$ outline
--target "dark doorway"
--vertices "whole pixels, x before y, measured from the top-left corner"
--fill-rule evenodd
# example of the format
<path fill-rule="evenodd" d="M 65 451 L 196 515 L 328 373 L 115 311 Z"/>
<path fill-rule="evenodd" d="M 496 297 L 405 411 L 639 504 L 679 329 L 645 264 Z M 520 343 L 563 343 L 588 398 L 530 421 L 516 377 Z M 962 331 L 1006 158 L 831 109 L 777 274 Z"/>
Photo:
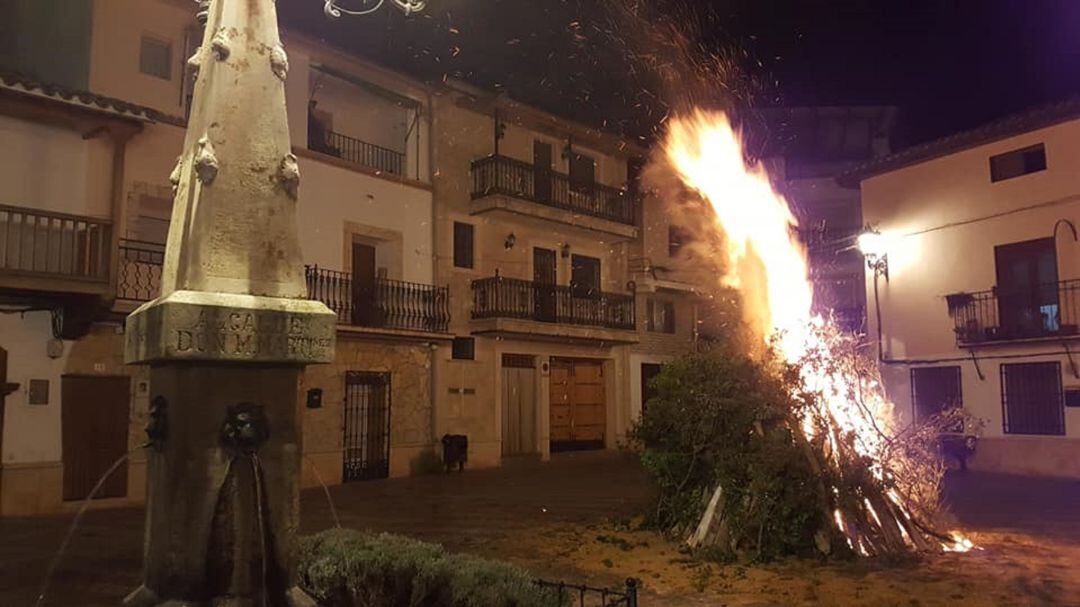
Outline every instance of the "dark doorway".
<path fill-rule="evenodd" d="M 128 452 L 128 438 L 130 407 L 130 381 L 129 377 L 84 376 L 64 375 L 61 382 L 63 496 L 64 500 L 81 500 L 87 497 L 101 476 L 120 458 Z M 97 498 L 122 497 L 127 494 L 127 467 L 122 467 L 111 476 L 98 493 Z"/>
<path fill-rule="evenodd" d="M 377 281 L 375 256 L 376 252 L 375 247 L 360 243 L 352 243 L 352 273 L 351 277 L 352 321 L 353 325 L 370 327 L 379 326 L 378 309 L 376 300 L 377 290 Z"/>
<path fill-rule="evenodd" d="M 571 289 L 575 298 L 598 298 L 600 294 L 600 259 L 579 255 L 572 255 L 572 262 Z"/>
<path fill-rule="evenodd" d="M 542 202 L 548 202 L 551 200 L 552 188 L 552 147 L 549 143 L 538 141 L 534 141 L 534 157 L 533 161 L 534 171 L 534 196 L 537 201 Z"/>
<path fill-rule="evenodd" d="M 347 371 L 345 379 L 345 393 L 343 452 L 343 478 L 345 482 L 359 480 L 384 479 L 389 476 L 390 408 L 390 373 Z"/>
<path fill-rule="evenodd" d="M 1058 295 L 1058 279 L 1055 242 L 1054 238 L 1045 238 L 995 247 L 996 276 L 1000 326 L 1005 338 L 1037 337 L 1058 332 L 1061 323 Z"/>
<path fill-rule="evenodd" d="M 556 322 L 556 304 L 557 298 L 556 291 L 557 275 L 555 250 L 541 248 L 533 248 L 533 254 L 535 301 L 535 319 L 546 322 Z"/>
<path fill-rule="evenodd" d="M 569 176 L 570 188 L 572 191 L 584 194 L 591 194 L 595 188 L 595 171 L 596 165 L 594 159 L 588 156 L 572 152 L 571 156 Z"/>
<path fill-rule="evenodd" d="M 663 365 L 654 363 L 641 363 L 641 393 L 642 397 L 641 410 L 642 415 L 645 414 L 649 400 L 656 396 L 657 392 L 651 384 L 651 380 L 655 377 L 662 371 Z"/>

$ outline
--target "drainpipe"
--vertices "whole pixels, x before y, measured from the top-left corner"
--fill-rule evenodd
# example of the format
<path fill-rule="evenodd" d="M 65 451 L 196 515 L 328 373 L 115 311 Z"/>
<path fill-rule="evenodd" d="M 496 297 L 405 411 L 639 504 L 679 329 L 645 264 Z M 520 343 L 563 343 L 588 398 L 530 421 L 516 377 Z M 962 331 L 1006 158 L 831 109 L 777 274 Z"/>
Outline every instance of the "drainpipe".
<path fill-rule="evenodd" d="M 119 256 L 119 240 L 124 218 L 124 183 L 126 159 L 126 145 L 137 132 L 141 131 L 141 127 L 133 131 L 124 130 L 111 133 L 113 144 L 113 162 L 111 182 L 111 225 L 109 248 L 103 257 L 108 266 L 110 300 L 115 298 L 117 291 Z"/>
<path fill-rule="evenodd" d="M 431 206 L 430 229 L 432 269 L 432 284 L 438 285 L 442 277 L 440 269 L 439 224 L 439 207 L 435 181 L 437 169 L 435 137 L 437 122 L 437 113 L 435 109 L 435 98 L 430 88 L 427 89 L 427 103 L 429 119 L 429 125 L 427 141 L 428 155 L 427 173 L 432 196 Z M 438 382 L 439 345 L 434 341 L 429 349 L 430 373 L 430 429 L 432 446 L 438 446 L 438 426 L 437 403 L 440 392 Z M 450 286 L 447 281 L 448 296 Z M 452 309 L 449 301 L 446 306 Z M 417 161 L 419 167 L 419 157 Z"/>

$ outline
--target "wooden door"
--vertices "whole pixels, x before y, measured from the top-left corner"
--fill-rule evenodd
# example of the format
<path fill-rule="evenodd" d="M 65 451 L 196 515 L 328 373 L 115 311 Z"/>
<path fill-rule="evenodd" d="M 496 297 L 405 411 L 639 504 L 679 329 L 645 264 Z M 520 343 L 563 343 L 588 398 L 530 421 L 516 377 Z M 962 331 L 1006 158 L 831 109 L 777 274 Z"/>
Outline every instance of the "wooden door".
<path fill-rule="evenodd" d="M 355 326 L 379 326 L 378 309 L 376 298 L 376 272 L 375 247 L 359 243 L 353 243 L 352 254 L 352 273 L 351 277 L 352 321 Z"/>
<path fill-rule="evenodd" d="M 553 359 L 550 366 L 550 415 L 551 419 L 550 438 L 552 451 L 604 448 L 605 443 L 606 417 L 606 394 L 602 361 L 577 359 Z"/>
<path fill-rule="evenodd" d="M 61 387 L 63 486 L 64 500 L 78 500 L 85 499 L 99 479 L 118 459 L 128 452 L 128 436 L 130 409 L 130 381 L 129 377 L 73 376 L 62 376 Z M 122 466 L 106 481 L 96 498 L 121 497 L 127 495 L 127 466 Z"/>
<path fill-rule="evenodd" d="M 2 460 L 3 448 L 4 424 L 5 402 L 6 397 L 10 390 L 14 390 L 14 388 L 9 388 L 7 381 L 7 352 L 4 348 L 0 347 L 0 495 L 2 495 L 2 472 L 3 464 Z"/>
<path fill-rule="evenodd" d="M 534 170 L 534 182 L 533 187 L 535 199 L 540 202 L 550 202 L 552 193 L 552 147 L 549 143 L 538 141 L 534 141 L 534 158 L 533 162 Z"/>
<path fill-rule="evenodd" d="M 536 439 L 536 405 L 535 370 L 532 356 L 507 354 L 503 356 L 502 425 L 502 456 L 508 456 L 534 454 L 537 450 Z"/>
<path fill-rule="evenodd" d="M 556 322 L 557 297 L 556 290 L 557 273 L 556 268 L 556 255 L 554 250 L 540 248 L 533 248 L 534 284 L 535 294 L 534 309 L 534 317 L 538 320 L 546 322 Z"/>

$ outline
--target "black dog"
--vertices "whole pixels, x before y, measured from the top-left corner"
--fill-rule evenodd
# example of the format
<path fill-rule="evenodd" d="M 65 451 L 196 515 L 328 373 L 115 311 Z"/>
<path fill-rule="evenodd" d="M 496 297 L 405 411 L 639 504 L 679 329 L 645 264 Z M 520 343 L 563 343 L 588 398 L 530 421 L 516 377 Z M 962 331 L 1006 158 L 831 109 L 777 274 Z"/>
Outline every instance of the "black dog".
<path fill-rule="evenodd" d="M 442 437 L 444 465 L 447 473 L 456 464 L 460 473 L 462 471 L 467 460 L 468 442 L 467 436 L 463 435 L 453 435 L 447 434 Z"/>
<path fill-rule="evenodd" d="M 974 453 L 977 440 L 975 436 L 966 436 L 959 434 L 942 434 L 939 438 L 939 444 L 940 452 L 943 457 L 954 459 L 958 464 L 961 472 L 967 472 L 967 459 Z"/>

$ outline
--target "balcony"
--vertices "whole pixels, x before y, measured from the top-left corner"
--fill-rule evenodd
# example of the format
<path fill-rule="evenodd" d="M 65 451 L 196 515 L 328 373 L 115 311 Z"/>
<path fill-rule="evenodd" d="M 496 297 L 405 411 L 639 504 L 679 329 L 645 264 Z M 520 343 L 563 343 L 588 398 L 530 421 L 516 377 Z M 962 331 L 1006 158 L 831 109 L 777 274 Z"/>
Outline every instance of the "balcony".
<path fill-rule="evenodd" d="M 350 163 L 370 168 L 382 173 L 399 177 L 404 177 L 406 165 L 406 158 L 405 154 L 355 138 L 328 130 L 309 132 L 308 148 L 313 151 L 340 159 Z"/>
<path fill-rule="evenodd" d="M 987 291 L 946 295 L 949 312 L 954 321 L 957 344 L 963 346 L 978 344 L 1035 339 L 1080 337 L 1080 280 L 1068 280 L 1021 291 L 1002 291 L 997 288 Z"/>
<path fill-rule="evenodd" d="M 449 288 L 380 278 L 367 285 L 354 284 L 353 277 L 348 273 L 307 266 L 306 271 L 309 299 L 321 301 L 337 314 L 339 325 L 432 333 L 444 333 L 448 330 L 449 318 Z"/>
<path fill-rule="evenodd" d="M 607 232 L 629 238 L 636 236 L 635 220 L 636 214 L 635 199 L 624 190 L 597 184 L 572 184 L 568 175 L 548 170 L 541 170 L 528 163 L 504 156 L 494 155 L 474 161 L 471 166 L 473 209 L 474 214 L 496 209 L 501 209 Z"/>
<path fill-rule="evenodd" d="M 108 293 L 110 277 L 111 221 L 103 219 L 10 206 L 0 205 L 0 287 L 18 291 L 75 294 L 104 295 Z"/>
<path fill-rule="evenodd" d="M 583 295 L 570 286 L 542 284 L 524 280 L 496 276 L 472 281 L 474 333 L 500 334 L 571 340 L 632 343 L 637 341 L 635 330 L 635 303 L 632 295 L 597 292 Z"/>

